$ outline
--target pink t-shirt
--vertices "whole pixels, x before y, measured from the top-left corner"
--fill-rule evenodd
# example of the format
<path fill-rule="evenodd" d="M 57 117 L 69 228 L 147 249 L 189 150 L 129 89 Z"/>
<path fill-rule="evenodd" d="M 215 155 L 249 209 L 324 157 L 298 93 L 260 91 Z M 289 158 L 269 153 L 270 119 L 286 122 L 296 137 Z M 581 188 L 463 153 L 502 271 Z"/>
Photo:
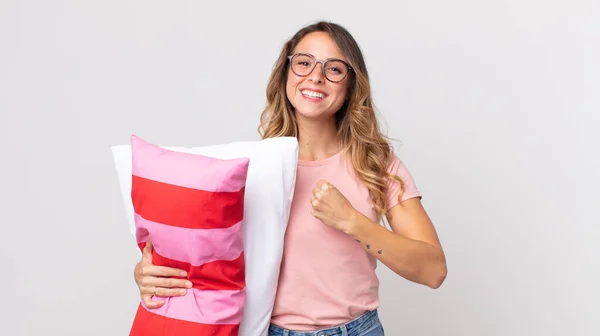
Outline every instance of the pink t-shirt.
<path fill-rule="evenodd" d="M 318 161 L 299 161 L 295 191 L 290 218 L 286 234 L 280 277 L 271 322 L 279 326 L 293 330 L 316 330 L 344 323 L 357 317 L 367 311 L 379 308 L 379 282 L 375 272 L 378 260 L 367 253 L 364 247 L 349 236 L 324 224 L 310 214 L 312 190 L 319 179 L 324 179 L 334 185 L 351 203 L 355 209 L 372 219 L 376 220 L 376 212 L 370 200 L 368 189 L 356 176 L 349 161 L 345 159 L 343 151 L 331 157 Z M 421 196 L 408 170 L 401 160 L 394 156 L 394 160 L 389 168 L 406 183 L 402 200 Z M 393 180 L 388 182 L 389 188 L 387 208 L 395 206 L 398 202 L 399 184 Z"/>

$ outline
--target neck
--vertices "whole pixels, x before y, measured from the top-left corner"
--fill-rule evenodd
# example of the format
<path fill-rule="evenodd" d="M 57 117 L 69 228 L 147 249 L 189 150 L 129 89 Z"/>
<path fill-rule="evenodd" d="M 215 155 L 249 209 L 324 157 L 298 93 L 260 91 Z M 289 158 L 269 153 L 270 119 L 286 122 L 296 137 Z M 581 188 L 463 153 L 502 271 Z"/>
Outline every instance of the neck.
<path fill-rule="evenodd" d="M 341 148 L 340 142 L 337 133 L 335 117 L 333 115 L 330 119 L 310 120 L 298 118 L 299 159 L 310 161 L 322 160 L 337 154 Z"/>

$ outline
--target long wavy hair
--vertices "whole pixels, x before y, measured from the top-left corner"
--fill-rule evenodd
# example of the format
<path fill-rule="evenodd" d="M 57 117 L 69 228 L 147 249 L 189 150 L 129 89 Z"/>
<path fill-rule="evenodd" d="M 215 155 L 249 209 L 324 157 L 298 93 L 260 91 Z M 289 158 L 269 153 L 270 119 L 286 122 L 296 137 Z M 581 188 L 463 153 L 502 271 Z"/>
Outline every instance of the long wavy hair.
<path fill-rule="evenodd" d="M 298 137 L 298 126 L 294 110 L 286 94 L 286 85 L 289 67 L 288 56 L 292 54 L 294 50 L 303 37 L 314 32 L 323 32 L 328 33 L 346 57 L 353 69 L 346 80 L 350 80 L 348 99 L 336 114 L 336 122 L 338 135 L 342 144 L 347 150 L 354 170 L 359 178 L 366 186 L 369 192 L 379 220 L 383 217 L 386 211 L 388 179 L 392 179 L 400 183 L 401 189 L 400 196 L 404 186 L 403 182 L 397 175 L 387 173 L 393 154 L 393 148 L 387 137 L 382 134 L 376 117 L 374 105 L 372 99 L 368 72 L 360 47 L 350 33 L 343 27 L 334 23 L 321 21 L 302 28 L 289 40 L 285 43 L 277 60 L 273 67 L 266 91 L 267 104 L 260 118 L 259 132 L 263 139 L 267 138 L 289 136 Z"/>

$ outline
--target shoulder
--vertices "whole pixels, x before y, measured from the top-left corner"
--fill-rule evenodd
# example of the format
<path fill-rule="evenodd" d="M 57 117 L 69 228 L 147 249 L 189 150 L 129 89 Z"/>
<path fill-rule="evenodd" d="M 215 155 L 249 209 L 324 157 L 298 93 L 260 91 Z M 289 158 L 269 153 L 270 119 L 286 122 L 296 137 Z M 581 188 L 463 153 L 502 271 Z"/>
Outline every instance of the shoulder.
<path fill-rule="evenodd" d="M 387 172 L 391 174 L 396 175 L 402 179 L 408 179 L 412 180 L 412 176 L 407 166 L 403 160 L 397 155 L 393 152 L 391 152 L 388 162 Z"/>
<path fill-rule="evenodd" d="M 393 176 L 398 178 L 400 181 L 392 177 L 387 177 L 387 186 L 388 208 L 394 207 L 400 201 L 404 201 L 411 198 L 417 197 L 421 198 L 421 194 L 417 187 L 416 183 L 409 169 L 403 160 L 394 153 L 392 152 L 389 161 L 387 172 Z"/>

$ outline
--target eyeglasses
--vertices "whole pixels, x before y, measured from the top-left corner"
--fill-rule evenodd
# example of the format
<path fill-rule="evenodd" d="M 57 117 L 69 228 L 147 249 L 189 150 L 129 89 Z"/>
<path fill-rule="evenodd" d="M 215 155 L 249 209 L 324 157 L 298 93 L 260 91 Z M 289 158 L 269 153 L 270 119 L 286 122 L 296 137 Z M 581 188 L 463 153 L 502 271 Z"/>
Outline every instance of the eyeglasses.
<path fill-rule="evenodd" d="M 297 75 L 301 77 L 304 77 L 312 73 L 317 63 L 321 63 L 321 70 L 325 78 L 331 82 L 337 83 L 345 79 L 352 67 L 342 60 L 336 59 L 318 60 L 310 54 L 298 53 L 293 55 L 288 56 L 291 66 L 292 71 Z"/>

